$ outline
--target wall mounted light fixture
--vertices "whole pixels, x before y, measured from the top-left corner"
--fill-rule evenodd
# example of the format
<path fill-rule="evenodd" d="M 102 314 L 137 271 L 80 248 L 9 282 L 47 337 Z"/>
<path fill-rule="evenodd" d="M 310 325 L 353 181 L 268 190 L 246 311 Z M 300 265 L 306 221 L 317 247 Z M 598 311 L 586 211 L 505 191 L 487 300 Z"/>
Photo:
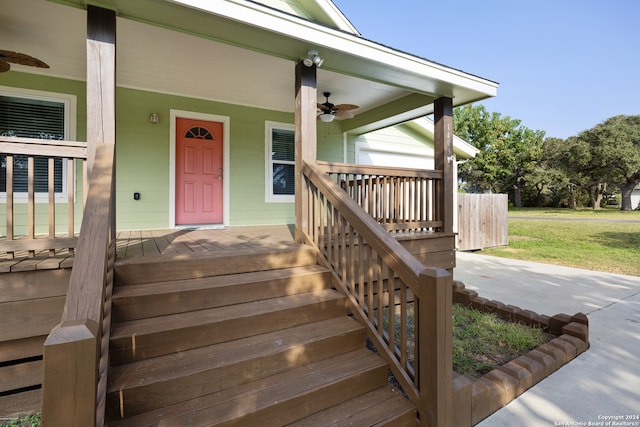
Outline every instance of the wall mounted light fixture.
<path fill-rule="evenodd" d="M 324 60 L 320 57 L 317 50 L 309 50 L 307 56 L 303 59 L 303 63 L 306 67 L 310 67 L 314 65 L 316 65 L 316 67 L 320 68 Z"/>
<path fill-rule="evenodd" d="M 153 112 L 149 117 L 149 119 L 150 123 L 155 124 L 157 124 L 159 120 L 159 116 L 157 113 Z"/>

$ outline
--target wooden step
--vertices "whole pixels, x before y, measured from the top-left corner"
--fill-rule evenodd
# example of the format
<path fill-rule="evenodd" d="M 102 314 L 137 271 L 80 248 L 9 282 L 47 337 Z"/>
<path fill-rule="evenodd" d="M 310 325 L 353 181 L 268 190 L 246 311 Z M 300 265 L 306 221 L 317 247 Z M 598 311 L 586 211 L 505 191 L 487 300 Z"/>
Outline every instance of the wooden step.
<path fill-rule="evenodd" d="M 297 245 L 286 248 L 257 248 L 215 252 L 199 255 L 168 255 L 127 258 L 116 262 L 115 269 L 115 282 L 119 286 L 206 277 L 295 267 L 316 264 L 316 250 L 309 246 Z"/>
<path fill-rule="evenodd" d="M 185 350 L 260 334 L 344 315 L 346 308 L 346 298 L 331 288 L 323 290 L 216 308 L 143 319 L 113 324 L 110 343 L 110 356 L 112 365 L 120 364 Z"/>
<path fill-rule="evenodd" d="M 136 427 L 161 425 L 206 426 L 283 426 L 340 403 L 382 387 L 387 383 L 388 366 L 383 359 L 364 348 L 315 363 L 293 369 L 255 381 L 143 414 L 109 423 L 108 426 L 136 426 Z"/>
<path fill-rule="evenodd" d="M 113 297 L 113 317 L 119 321 L 132 320 L 235 304 L 299 293 L 311 292 L 327 288 L 329 284 L 329 271 L 317 265 L 308 266 L 193 279 L 116 287 Z"/>
<path fill-rule="evenodd" d="M 417 427 L 417 408 L 397 390 L 388 385 L 365 394 L 361 395 L 292 423 L 287 427 L 323 427 L 327 426 L 338 427 L 358 426 L 377 427 L 387 426 L 394 427 Z"/>
<path fill-rule="evenodd" d="M 112 368 L 110 372 L 107 407 L 117 412 L 109 414 L 109 418 L 120 418 L 137 414 L 232 387 L 307 364 L 312 363 L 362 348 L 365 341 L 365 328 L 355 320 L 344 316 L 279 331 L 136 362 Z"/>

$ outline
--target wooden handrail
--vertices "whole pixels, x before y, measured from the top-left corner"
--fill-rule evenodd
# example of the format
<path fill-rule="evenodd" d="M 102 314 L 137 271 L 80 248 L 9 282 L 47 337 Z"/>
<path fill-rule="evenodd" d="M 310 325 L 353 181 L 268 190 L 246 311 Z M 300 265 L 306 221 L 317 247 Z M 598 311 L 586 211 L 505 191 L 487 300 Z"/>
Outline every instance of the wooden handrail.
<path fill-rule="evenodd" d="M 438 170 L 408 169 L 383 166 L 357 165 L 338 163 L 319 162 L 317 168 L 338 184 L 367 212 L 378 222 L 394 233 L 435 232 L 442 231 L 443 223 L 439 207 L 441 203 L 444 171 Z"/>
<path fill-rule="evenodd" d="M 113 281 L 113 266 L 115 258 L 115 241 L 114 237 L 115 217 L 112 200 L 114 196 L 114 144 L 101 144 L 97 147 L 93 170 L 90 177 L 88 196 L 79 239 L 61 322 L 50 334 L 45 342 L 42 411 L 43 424 L 83 426 L 102 425 L 104 421 L 104 402 L 106 395 L 106 386 L 108 358 L 108 342 L 110 331 L 110 304 Z"/>
<path fill-rule="evenodd" d="M 429 170 L 409 168 L 403 168 L 383 166 L 367 165 L 352 164 L 332 162 L 324 162 L 318 161 L 316 165 L 316 169 L 325 173 L 343 173 L 369 175 L 390 176 L 398 176 L 415 177 L 437 179 L 442 179 L 443 173 L 441 170 Z"/>
<path fill-rule="evenodd" d="M 304 174 L 330 201 L 333 205 L 352 225 L 358 231 L 368 244 L 374 248 L 384 260 L 411 289 L 415 294 L 417 290 L 417 278 L 424 269 L 423 265 L 414 257 L 395 239 L 383 230 L 377 222 L 369 215 L 362 215 L 361 210 L 357 203 L 344 192 L 338 185 L 322 176 L 308 164 L 304 163 Z"/>
<path fill-rule="evenodd" d="M 412 255 L 335 182 L 325 175 L 326 171 L 304 163 L 302 173 L 305 178 L 309 204 L 306 230 L 302 230 L 306 242 L 318 248 L 320 261 L 330 269 L 333 284 L 346 295 L 352 312 L 367 326 L 369 336 L 380 353 L 389 361 L 391 369 L 407 395 L 418 407 L 420 426 L 446 426 L 451 424 L 452 398 L 452 333 L 451 329 L 452 277 L 446 270 L 425 267 Z M 414 322 L 413 349 L 409 343 L 410 319 Z M 411 313 L 410 304 L 415 308 Z"/>
<path fill-rule="evenodd" d="M 50 256 L 55 255 L 55 249 L 68 249 L 72 255 L 76 245 L 74 203 L 75 205 L 75 176 L 76 160 L 83 161 L 83 182 L 86 187 L 86 173 L 87 144 L 83 142 L 0 136 L 0 154 L 6 156 L 6 236 L 0 240 L 0 252 L 5 252 L 10 260 L 16 252 L 25 251 L 32 257 L 39 251 L 48 250 Z M 56 214 L 57 203 L 54 182 L 54 159 L 67 159 L 67 176 L 61 178 L 66 181 L 67 189 L 66 207 L 67 211 L 67 220 L 66 234 L 57 231 Z M 27 156 L 28 169 L 26 199 L 26 221 L 18 221 L 22 217 L 16 214 L 16 190 L 13 182 L 16 170 L 14 163 L 16 156 Z M 47 158 L 48 177 L 47 199 L 36 197 L 35 186 L 35 157 Z M 35 206 L 40 203 L 47 203 L 48 232 L 45 236 L 44 230 L 38 231 L 36 224 Z M 15 230 L 23 230 L 22 235 Z M 85 198 L 87 191 L 83 191 Z M 37 236 L 38 232 L 44 236 Z"/>
<path fill-rule="evenodd" d="M 54 157 L 73 158 L 81 158 L 86 159 L 87 155 L 87 146 L 86 142 L 30 138 L 12 137 L 0 136 L 0 153 L 5 154 L 18 154 L 32 156 Z"/>

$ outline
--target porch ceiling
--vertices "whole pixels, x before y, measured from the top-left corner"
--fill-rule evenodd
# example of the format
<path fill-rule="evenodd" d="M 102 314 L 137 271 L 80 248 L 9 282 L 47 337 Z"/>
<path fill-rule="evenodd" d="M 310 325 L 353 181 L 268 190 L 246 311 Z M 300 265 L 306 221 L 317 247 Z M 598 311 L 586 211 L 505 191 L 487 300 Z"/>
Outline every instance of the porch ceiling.
<path fill-rule="evenodd" d="M 198 9 L 212 3 L 195 0 L 164 1 L 160 0 L 110 0 L 100 2 L 117 11 L 117 85 L 121 86 L 288 112 L 294 112 L 294 64 L 310 49 L 317 49 L 325 60 L 318 72 L 318 102 L 324 102 L 322 91 L 331 91 L 331 102 L 359 104 L 355 119 L 342 122 L 345 131 L 362 132 L 431 113 L 431 102 L 440 95 L 453 97 L 455 106 L 495 95 L 497 84 L 377 45 L 353 35 L 292 17 L 250 2 L 215 1 L 216 10 L 205 13 Z M 86 16 L 84 0 L 59 1 L 76 7 L 40 0 L 0 0 L 0 49 L 23 52 L 45 61 L 52 68 L 44 70 L 12 64 L 12 70 L 82 80 L 86 77 Z"/>

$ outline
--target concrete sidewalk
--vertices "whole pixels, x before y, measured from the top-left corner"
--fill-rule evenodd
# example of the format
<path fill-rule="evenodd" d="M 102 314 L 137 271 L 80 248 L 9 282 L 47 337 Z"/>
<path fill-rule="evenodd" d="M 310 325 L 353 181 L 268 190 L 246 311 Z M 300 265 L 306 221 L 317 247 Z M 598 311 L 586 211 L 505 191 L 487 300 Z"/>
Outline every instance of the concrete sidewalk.
<path fill-rule="evenodd" d="M 453 279 L 478 292 L 479 296 L 551 316 L 560 313 L 571 315 L 581 312 L 589 317 L 590 349 L 530 389 L 515 400 L 480 423 L 479 427 L 511 426 L 612 425 L 640 426 L 640 277 L 620 275 L 521 261 L 463 252 L 459 252 Z"/>

